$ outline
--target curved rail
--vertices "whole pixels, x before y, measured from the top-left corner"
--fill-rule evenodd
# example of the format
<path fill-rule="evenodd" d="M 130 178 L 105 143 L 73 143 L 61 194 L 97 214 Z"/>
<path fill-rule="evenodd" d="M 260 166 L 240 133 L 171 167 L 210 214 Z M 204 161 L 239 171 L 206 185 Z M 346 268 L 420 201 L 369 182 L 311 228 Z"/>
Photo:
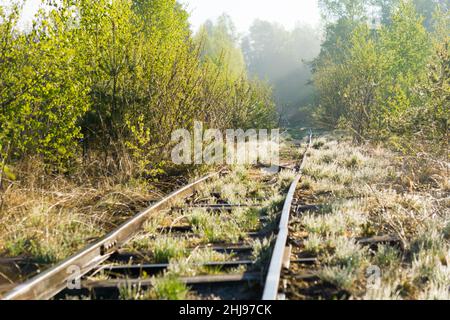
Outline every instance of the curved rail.
<path fill-rule="evenodd" d="M 73 280 L 75 270 L 77 278 L 86 274 L 91 270 L 107 260 L 115 251 L 127 242 L 140 230 L 147 219 L 154 213 L 171 207 L 175 200 L 186 198 L 190 195 L 201 185 L 212 178 L 220 174 L 222 171 L 208 175 L 172 193 L 155 204 L 146 209 L 100 240 L 86 248 L 77 254 L 61 262 L 52 268 L 16 287 L 2 298 L 4 300 L 44 300 L 52 298 L 66 287 L 69 281 Z"/>
<path fill-rule="evenodd" d="M 115 253 L 134 237 L 142 228 L 144 224 L 154 213 L 172 208 L 176 201 L 187 198 L 194 193 L 204 183 L 221 174 L 222 170 L 204 177 L 174 192 L 140 213 L 97 242 L 87 247 L 75 255 L 61 262 L 52 268 L 16 287 L 1 299 L 6 300 L 43 300 L 52 298 L 76 281 L 108 261 L 111 257 Z M 263 300 L 276 300 L 277 296 L 288 235 L 288 229 L 291 209 L 296 189 L 301 177 L 301 172 L 304 166 L 307 153 L 312 143 L 312 134 L 310 130 L 308 146 L 300 163 L 295 169 L 298 173 L 291 185 L 285 201 L 278 230 L 276 243 L 273 252 L 264 288 Z M 206 279 L 209 281 L 232 281 L 226 277 L 222 276 L 217 279 Z M 108 281 L 105 285 L 118 285 L 113 281 Z M 184 279 L 188 281 L 199 281 L 199 279 Z M 239 277 L 235 279 L 240 281 L 244 280 Z M 137 282 L 143 279 L 136 279 Z M 236 277 L 241 275 L 233 275 Z"/>
<path fill-rule="evenodd" d="M 308 145 L 298 170 L 299 174 L 295 178 L 290 187 L 282 212 L 277 238 L 273 252 L 265 284 L 262 300 L 277 300 L 278 296 L 278 291 L 285 251 L 289 232 L 288 226 L 289 227 L 290 214 L 293 200 L 294 200 L 294 195 L 301 177 L 301 172 L 303 170 L 308 151 L 312 144 L 312 133 L 310 129 Z"/>

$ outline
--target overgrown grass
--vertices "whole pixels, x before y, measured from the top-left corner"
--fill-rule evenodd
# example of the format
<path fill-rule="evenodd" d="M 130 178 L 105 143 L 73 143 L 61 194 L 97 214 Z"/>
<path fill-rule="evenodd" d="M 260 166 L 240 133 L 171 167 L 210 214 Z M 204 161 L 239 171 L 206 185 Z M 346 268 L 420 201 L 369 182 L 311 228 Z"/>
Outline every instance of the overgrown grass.
<path fill-rule="evenodd" d="M 186 257 L 179 259 L 171 259 L 167 274 L 179 276 L 197 276 L 201 274 L 210 274 L 215 272 L 219 273 L 224 271 L 217 267 L 211 267 L 204 265 L 209 263 L 231 261 L 234 256 L 225 254 L 219 253 L 209 248 L 200 249 L 196 248 L 191 253 L 188 257 Z"/>
<path fill-rule="evenodd" d="M 79 250 L 90 242 L 102 236 L 147 205 L 147 201 L 155 196 L 151 187 L 144 183 L 120 184 L 106 177 L 98 179 L 95 185 L 87 182 L 82 187 L 75 181 L 61 177 L 57 177 L 49 184 L 42 185 L 31 173 L 26 182 L 16 182 L 2 194 L 3 200 L 0 213 L 0 256 L 26 256 L 42 263 L 54 263 L 67 257 Z"/>
<path fill-rule="evenodd" d="M 258 268 L 267 268 L 268 263 L 270 260 L 272 253 L 272 249 L 273 239 L 271 238 L 266 238 L 262 240 L 258 239 L 254 240 L 252 244 L 253 249 L 252 252 L 252 256 L 255 262 L 255 267 Z"/>
<path fill-rule="evenodd" d="M 324 281 L 333 285 L 342 290 L 351 291 L 354 287 L 355 283 L 358 279 L 354 269 L 348 267 L 336 266 L 331 267 L 325 266 L 319 273 L 319 277 Z"/>
<path fill-rule="evenodd" d="M 269 225 L 277 218 L 283 202 L 285 190 L 295 175 L 291 172 L 287 171 L 279 176 L 269 176 L 271 183 L 266 184 L 261 182 L 261 173 L 253 171 L 243 167 L 234 167 L 228 176 L 219 181 L 213 181 L 204 185 L 195 196 L 197 200 L 210 204 L 224 201 L 231 204 L 251 205 L 258 204 L 263 207 L 244 207 L 231 210 L 211 211 L 199 208 L 182 208 L 187 204 L 179 203 L 174 206 L 181 209 L 168 214 L 155 217 L 155 221 L 146 223 L 142 236 L 136 238 L 129 246 L 131 250 L 150 252 L 154 262 L 161 263 L 169 263 L 169 267 L 164 274 L 155 278 L 155 285 L 152 289 L 145 291 L 124 288 L 122 298 L 157 299 L 176 299 L 186 297 L 186 288 L 176 281 L 180 277 L 191 277 L 205 274 L 246 272 L 246 266 L 225 270 L 220 267 L 212 267 L 205 265 L 212 262 L 233 261 L 234 254 L 222 254 L 204 246 L 205 244 L 224 243 L 230 244 L 243 241 L 253 245 L 253 252 L 252 256 L 256 263 L 257 268 L 266 266 L 271 252 L 271 239 L 252 240 L 246 236 L 247 232 L 256 231 Z M 187 233 L 185 237 L 175 236 L 169 233 L 159 234 L 158 227 L 165 225 L 169 231 L 171 226 L 181 225 L 187 224 L 192 227 L 192 233 Z M 262 215 L 269 216 L 268 222 L 263 223 L 259 220 Z"/>
<path fill-rule="evenodd" d="M 202 239 L 204 243 L 214 243 L 225 242 L 236 243 L 245 236 L 245 232 L 235 220 L 231 220 L 225 221 L 220 217 L 210 216 L 209 219 L 206 219 L 197 224 L 194 228 L 194 233 L 198 234 Z"/>
<path fill-rule="evenodd" d="M 158 278 L 153 278 L 152 284 L 151 288 L 145 290 L 138 286 L 124 286 L 119 288 L 119 298 L 122 300 L 183 300 L 187 297 L 189 292 L 189 288 L 177 277 L 172 275 L 167 275 L 169 276 Z"/>
<path fill-rule="evenodd" d="M 303 243 L 303 250 L 318 257 L 324 267 L 319 276 L 323 281 L 333 284 L 338 289 L 347 291 L 355 299 L 443 299 L 448 298 L 450 286 L 450 271 L 449 267 L 450 243 L 449 227 L 450 215 L 448 203 L 449 193 L 443 183 L 430 184 L 429 181 L 442 181 L 448 178 L 448 172 L 431 169 L 427 171 L 420 169 L 420 178 L 417 172 L 404 166 L 403 158 L 376 146 L 355 146 L 346 139 L 340 140 L 332 136 L 325 136 L 314 144 L 305 167 L 305 176 L 299 187 L 303 193 L 315 196 L 314 202 L 328 204 L 331 208 L 325 212 L 305 213 L 301 220 L 301 227 L 307 236 Z M 370 237 L 377 235 L 392 235 L 402 240 L 398 246 L 384 245 L 369 248 L 358 244 L 355 239 Z M 369 286 L 366 270 L 375 266 L 381 270 L 380 281 L 377 286 Z M 428 162 L 424 165 L 434 168 L 432 163 Z"/>
<path fill-rule="evenodd" d="M 149 297 L 156 300 L 185 300 L 189 292 L 189 288 L 175 276 L 170 275 L 162 278 L 158 278 L 154 280 L 153 286 L 149 293 Z"/>

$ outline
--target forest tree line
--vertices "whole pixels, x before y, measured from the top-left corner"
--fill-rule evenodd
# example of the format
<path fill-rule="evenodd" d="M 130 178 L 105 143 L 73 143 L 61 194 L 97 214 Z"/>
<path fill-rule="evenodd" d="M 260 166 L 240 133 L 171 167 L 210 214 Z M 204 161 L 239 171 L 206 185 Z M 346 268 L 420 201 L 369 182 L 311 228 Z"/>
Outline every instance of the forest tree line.
<path fill-rule="evenodd" d="M 247 75 L 245 69 L 237 70 L 226 49 L 211 52 L 215 39 L 208 38 L 214 36 L 221 41 L 221 30 L 196 36 L 192 34 L 185 9 L 174 0 L 69 0 L 55 1 L 47 0 L 44 7 L 36 15 L 30 28 L 20 28 L 19 24 L 23 0 L 10 6 L 0 6 L 0 173 L 13 178 L 13 164 L 32 158 L 38 158 L 51 170 L 65 171 L 73 169 L 77 164 L 95 161 L 111 173 L 125 169 L 123 157 L 128 157 L 134 165 L 133 175 L 156 176 L 163 171 L 171 146 L 171 133 L 173 129 L 192 128 L 194 121 L 203 121 L 206 127 L 219 128 L 270 128 L 276 124 L 276 113 L 269 86 Z"/>
<path fill-rule="evenodd" d="M 448 0 L 320 0 L 324 31 L 302 24 L 289 31 L 279 24 L 256 20 L 246 35 L 237 34 L 231 18 L 225 15 L 214 21 L 208 21 L 194 34 L 190 28 L 188 12 L 175 0 L 44 0 L 45 6 L 36 15 L 28 29 L 19 27 L 24 0 L 17 1 L 11 6 L 0 6 L 0 185 L 3 177 L 14 178 L 14 164 L 37 158 L 51 171 L 66 172 L 84 164 L 95 163 L 106 172 L 129 171 L 132 176 L 154 177 L 164 172 L 172 146 L 171 131 L 182 128 L 192 129 L 194 121 L 202 121 L 206 128 L 269 128 L 279 125 L 293 124 L 350 129 L 357 142 L 372 140 L 388 142 L 406 152 L 424 151 L 444 155 L 449 136 L 449 23 Z"/>
<path fill-rule="evenodd" d="M 320 54 L 313 64 L 313 81 L 317 91 L 317 100 L 316 119 L 325 126 L 334 128 L 339 127 L 350 129 L 358 142 L 370 140 L 387 142 L 406 153 L 429 152 L 446 156 L 448 152 L 450 107 L 450 58 L 449 54 L 450 18 L 448 10 L 448 1 L 426 0 L 321 0 L 320 3 L 326 25 L 326 31 Z"/>
<path fill-rule="evenodd" d="M 247 33 L 242 34 L 238 33 L 230 16 L 224 14 L 214 21 L 208 20 L 201 26 L 196 38 L 201 39 L 203 35 L 208 35 L 205 48 L 205 55 L 212 57 L 220 57 L 220 53 L 225 53 L 225 59 L 235 73 L 246 73 L 251 77 L 267 83 L 272 89 L 272 96 L 278 112 L 278 124 L 284 126 L 291 126 L 311 124 L 310 108 L 314 103 L 314 87 L 311 82 L 311 63 L 318 55 L 320 51 L 321 37 L 320 28 L 298 23 L 292 30 L 287 30 L 282 24 L 257 19 L 252 24 Z"/>

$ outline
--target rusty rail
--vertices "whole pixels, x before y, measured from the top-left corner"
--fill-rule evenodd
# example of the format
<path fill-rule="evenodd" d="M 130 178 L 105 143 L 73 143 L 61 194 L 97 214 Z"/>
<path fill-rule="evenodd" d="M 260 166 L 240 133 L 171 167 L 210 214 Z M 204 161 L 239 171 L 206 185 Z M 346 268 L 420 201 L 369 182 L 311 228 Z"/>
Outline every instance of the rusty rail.
<path fill-rule="evenodd" d="M 292 183 L 283 207 L 277 238 L 273 251 L 268 273 L 266 279 L 262 300 L 277 300 L 280 279 L 286 250 L 286 246 L 289 232 L 289 226 L 290 214 L 294 197 L 294 195 L 301 177 L 301 173 L 303 169 L 307 157 L 307 153 L 312 144 L 312 133 L 310 130 L 308 145 L 298 169 L 298 174 Z"/>
<path fill-rule="evenodd" d="M 186 198 L 194 192 L 202 184 L 221 173 L 221 171 L 208 175 L 174 192 L 140 213 L 106 236 L 77 254 L 61 262 L 52 268 L 16 287 L 2 298 L 4 300 L 45 300 L 53 297 L 67 287 L 68 282 L 74 279 L 74 272 L 76 272 L 76 278 L 81 277 L 104 262 L 109 259 L 111 255 L 130 240 L 142 227 L 147 220 L 153 213 L 170 208 L 176 200 Z"/>
<path fill-rule="evenodd" d="M 43 300 L 52 298 L 65 289 L 74 280 L 80 279 L 94 270 L 106 270 L 108 266 L 103 265 L 142 229 L 143 225 L 154 213 L 172 209 L 178 200 L 187 198 L 195 193 L 196 189 L 209 180 L 219 175 L 222 171 L 204 177 L 199 180 L 176 191 L 140 213 L 100 240 L 73 256 L 61 262 L 52 268 L 14 288 L 10 292 L 3 296 L 3 300 Z M 278 294 L 278 290 L 288 235 L 288 229 L 290 214 L 295 192 L 301 177 L 300 173 L 304 166 L 307 153 L 312 143 L 312 132 L 310 132 L 308 146 L 302 159 L 296 168 L 298 174 L 291 185 L 285 201 L 278 230 L 276 243 L 273 252 L 264 288 L 263 300 L 275 300 Z M 259 282 L 263 274 L 245 274 L 213 276 L 208 276 L 197 278 L 187 278 L 183 280 L 188 283 L 198 283 L 209 282 L 213 283 L 249 281 Z M 89 283 L 95 286 L 101 284 L 105 287 L 116 287 L 120 284 L 129 283 L 137 283 L 142 284 L 143 279 L 112 280 L 101 282 L 95 282 Z M 161 268 L 168 267 L 164 265 L 133 265 L 120 268 L 131 272 L 136 270 Z M 222 263 L 221 267 L 240 265 L 251 265 L 255 261 L 244 260 L 227 263 Z M 216 207 L 212 206 L 207 208 L 212 210 L 219 209 L 224 210 L 231 209 L 234 205 L 221 205 Z"/>

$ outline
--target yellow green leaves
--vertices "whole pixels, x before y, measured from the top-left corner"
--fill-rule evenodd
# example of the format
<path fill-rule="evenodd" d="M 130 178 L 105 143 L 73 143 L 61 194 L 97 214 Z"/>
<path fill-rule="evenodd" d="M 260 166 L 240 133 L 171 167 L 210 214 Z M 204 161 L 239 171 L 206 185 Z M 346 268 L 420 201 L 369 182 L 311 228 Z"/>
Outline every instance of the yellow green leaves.
<path fill-rule="evenodd" d="M 0 176 L 3 172 L 3 174 L 7 179 L 14 181 L 18 178 L 16 176 L 10 167 L 6 165 L 4 165 L 2 169 L 0 166 Z"/>
<path fill-rule="evenodd" d="M 202 47 L 203 51 L 202 53 L 203 59 L 211 62 L 221 69 L 225 73 L 232 78 L 240 77 L 246 74 L 246 68 L 242 51 L 237 41 L 236 42 L 237 37 L 235 33 L 234 26 L 229 16 L 225 15 L 225 14 L 218 18 L 216 23 L 209 21 L 204 24 L 196 36 L 196 40 Z"/>
<path fill-rule="evenodd" d="M 138 168 L 136 175 L 153 177 L 163 172 L 165 157 L 170 157 L 168 150 L 172 129 L 190 128 L 195 120 L 204 121 L 208 126 L 223 128 L 234 126 L 248 127 L 271 125 L 274 119 L 274 107 L 267 87 L 240 74 L 243 70 L 241 65 L 232 77 L 220 67 L 200 58 L 200 48 L 192 39 L 187 13 L 176 0 L 96 0 L 65 0 L 58 2 L 48 0 L 45 10 L 39 11 L 30 31 L 22 32 L 17 26 L 19 7 L 10 15 L 0 12 L 0 121 L 0 145 L 4 146 L 10 142 L 8 150 L 0 146 L 0 161 L 13 161 L 31 155 L 41 156 L 47 164 L 62 168 L 81 153 L 80 142 L 83 138 L 84 152 L 103 153 L 104 159 L 116 159 L 119 153 L 128 152 Z M 237 58 L 242 62 L 242 54 L 233 46 Z"/>
<path fill-rule="evenodd" d="M 85 113 L 89 105 L 87 94 L 82 73 L 82 66 L 77 56 L 79 48 L 74 45 L 78 42 L 72 40 L 76 35 L 76 30 L 69 28 L 69 8 L 62 6 L 48 12 L 40 11 L 39 16 L 40 23 L 35 23 L 33 29 L 26 33 L 17 32 L 17 24 L 0 23 L 0 28 L 4 31 L 2 39 L 3 57 L 9 57 L 0 61 L 0 69 L 2 76 L 0 87 L 2 108 L 0 112 L 0 116 L 5 122 L 0 128 L 0 136 L 12 142 L 13 148 L 12 152 L 14 157 L 20 157 L 24 154 L 41 154 L 45 159 L 58 165 L 73 156 L 77 151 L 78 146 L 77 141 L 80 131 L 76 124 Z M 1 154 L 2 159 L 7 155 Z"/>
<path fill-rule="evenodd" d="M 419 15 L 411 1 L 400 1 L 395 11 L 389 12 L 389 20 L 375 29 L 364 21 L 354 25 L 352 31 L 341 39 L 346 40 L 343 45 L 338 41 L 331 45 L 331 53 L 343 47 L 343 55 L 338 59 L 331 57 L 327 58 L 321 57 L 317 62 L 314 78 L 319 94 L 321 106 L 319 115 L 321 119 L 334 125 L 340 123 L 351 129 L 355 136 L 355 140 L 361 141 L 371 137 L 385 141 L 388 135 L 403 135 L 407 132 L 412 133 L 420 130 L 416 127 L 419 123 L 415 117 L 423 107 L 425 94 L 421 88 L 426 78 L 426 67 L 431 58 L 431 46 L 430 35 L 423 24 L 423 18 Z M 336 32 L 336 28 L 331 27 L 329 33 Z M 331 43 L 325 43 L 328 47 Z"/>

